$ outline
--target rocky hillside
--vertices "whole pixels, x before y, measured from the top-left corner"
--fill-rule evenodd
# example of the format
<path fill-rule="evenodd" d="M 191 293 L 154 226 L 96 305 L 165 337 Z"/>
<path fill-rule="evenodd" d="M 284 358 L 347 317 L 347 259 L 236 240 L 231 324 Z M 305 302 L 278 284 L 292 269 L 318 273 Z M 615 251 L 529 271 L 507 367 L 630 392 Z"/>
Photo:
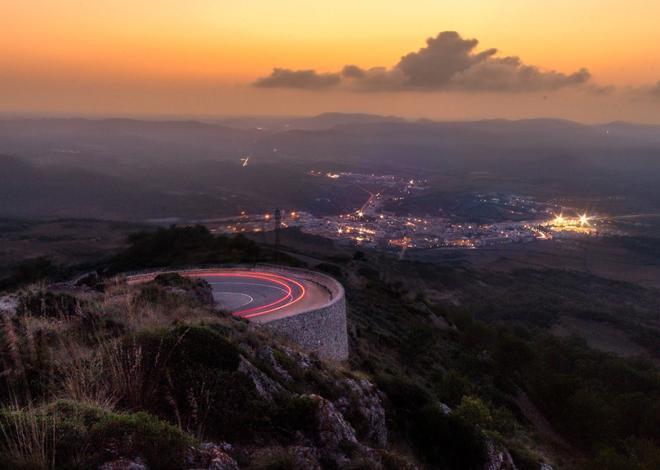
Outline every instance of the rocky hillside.
<path fill-rule="evenodd" d="M 135 289 L 122 284 L 106 285 L 101 293 L 84 288 L 72 293 L 33 288 L 19 293 L 13 314 L 6 312 L 2 319 L 1 372 L 3 408 L 0 414 L 3 468 L 295 468 L 304 469 L 361 466 L 372 468 L 414 468 L 405 457 L 389 451 L 385 398 L 368 378 L 323 362 L 245 322 L 224 316 L 211 309 L 209 292 L 202 283 L 169 276 Z"/>
<path fill-rule="evenodd" d="M 131 238 L 131 246 L 109 261 L 99 263 L 99 274 L 80 279 L 78 285 L 30 284 L 2 295 L 0 325 L 0 468 L 367 469 L 523 469 L 643 470 L 660 466 L 657 433 L 660 423 L 660 376 L 656 365 L 643 357 L 620 357 L 596 351 L 577 338 L 557 338 L 546 329 L 557 315 L 595 318 L 611 322 L 621 317 L 618 299 L 628 299 L 625 328 L 638 333 L 646 345 L 656 343 L 651 290 L 638 290 L 631 296 L 632 286 L 589 278 L 575 282 L 573 273 L 533 271 L 507 276 L 448 265 L 404 263 L 371 253 L 336 251 L 314 265 L 340 279 L 346 288 L 351 356 L 347 363 L 326 363 L 267 331 L 214 310 L 208 284 L 169 275 L 140 286 L 128 286 L 112 274 L 124 269 L 161 265 L 186 265 L 263 259 L 261 248 L 245 239 L 217 239 L 198 228 L 166 230 Z M 561 294 L 542 286 L 560 285 Z M 298 262 L 315 260 L 309 252 Z M 282 256 L 279 261 L 296 262 L 296 258 Z M 591 291 L 603 294 L 593 303 Z M 589 292 L 578 292 L 590 281 Z"/>

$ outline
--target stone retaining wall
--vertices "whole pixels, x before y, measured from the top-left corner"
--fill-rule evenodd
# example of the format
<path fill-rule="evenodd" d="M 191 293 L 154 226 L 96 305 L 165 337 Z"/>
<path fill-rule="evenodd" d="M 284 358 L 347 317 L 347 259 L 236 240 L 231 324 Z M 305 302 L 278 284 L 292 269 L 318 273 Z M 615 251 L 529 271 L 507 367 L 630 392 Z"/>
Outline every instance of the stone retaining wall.
<path fill-rule="evenodd" d="M 346 304 L 343 286 L 336 280 L 326 275 L 313 271 L 295 268 L 284 268 L 277 266 L 263 266 L 258 266 L 258 270 L 268 271 L 296 276 L 319 285 L 330 293 L 330 299 L 325 305 L 290 316 L 273 320 L 262 324 L 268 328 L 298 344 L 302 348 L 309 352 L 315 353 L 321 358 L 339 361 L 348 360 L 348 342 Z"/>
<path fill-rule="evenodd" d="M 290 339 L 307 351 L 315 353 L 321 358 L 342 361 L 348 359 L 348 346 L 346 312 L 346 305 L 343 291 L 341 297 L 336 297 L 327 305 L 321 308 L 274 320 L 262 325 Z"/>

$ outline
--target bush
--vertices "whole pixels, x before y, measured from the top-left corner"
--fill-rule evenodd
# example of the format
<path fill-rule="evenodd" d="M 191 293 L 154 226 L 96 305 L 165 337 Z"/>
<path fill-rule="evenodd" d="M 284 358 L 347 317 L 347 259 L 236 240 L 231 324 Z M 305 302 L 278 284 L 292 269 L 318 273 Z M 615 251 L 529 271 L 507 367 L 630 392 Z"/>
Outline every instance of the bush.
<path fill-rule="evenodd" d="M 486 448 L 483 436 L 479 431 L 462 420 L 452 416 L 445 415 L 441 409 L 434 405 L 428 405 L 419 409 L 416 413 L 412 423 L 411 436 L 413 443 L 426 462 L 436 467 L 452 469 L 481 469 L 486 459 Z"/>
<path fill-rule="evenodd" d="M 51 345 L 56 339 L 53 333 L 42 329 L 30 329 L 26 327 L 26 319 L 18 316 L 13 317 L 5 316 L 0 319 L 0 368 L 3 372 L 0 376 L 0 402 L 22 404 L 39 399 L 51 393 L 50 387 L 54 380 L 58 364 L 51 352 Z"/>
<path fill-rule="evenodd" d="M 422 458 L 433 467 L 453 469 L 464 469 L 481 468 L 485 460 L 486 452 L 483 436 L 476 428 L 463 420 L 454 416 L 445 415 L 438 405 L 426 391 L 417 385 L 404 379 L 391 377 L 379 379 L 379 386 L 385 392 L 395 409 L 398 426 L 407 435 Z"/>
<path fill-rule="evenodd" d="M 137 343 L 141 346 L 144 353 L 150 358 L 152 363 L 167 361 L 163 363 L 173 372 L 176 377 L 184 376 L 190 369 L 199 367 L 224 371 L 233 371 L 237 370 L 240 360 L 239 352 L 236 346 L 227 339 L 211 328 L 204 326 L 189 326 L 183 325 L 167 329 L 141 333 L 137 338 Z M 161 354 L 165 354 L 164 359 L 159 358 Z"/>
<path fill-rule="evenodd" d="M 343 274 L 341 268 L 335 265 L 327 263 L 322 263 L 318 265 L 317 264 L 316 269 L 317 269 L 331 275 L 332 276 L 336 278 L 340 278 Z"/>
<path fill-rule="evenodd" d="M 488 428 L 492 423 L 492 415 L 487 405 L 479 398 L 475 396 L 464 396 L 461 401 L 458 407 L 453 411 L 452 415 L 470 425 Z"/>
<path fill-rule="evenodd" d="M 306 396 L 297 396 L 283 400 L 275 416 L 275 424 L 279 427 L 286 430 L 293 436 L 297 431 L 301 431 L 307 435 L 311 435 L 316 432 L 317 426 L 317 420 L 316 415 L 318 408 L 318 402 Z"/>
<path fill-rule="evenodd" d="M 252 241 L 240 235 L 235 237 L 213 236 L 204 225 L 172 227 L 155 231 L 135 233 L 128 238 L 130 247 L 114 257 L 111 263 L 111 271 L 116 272 L 149 267 L 180 266 L 197 264 L 220 263 L 245 263 L 257 261 L 260 255 L 259 247 Z"/>
<path fill-rule="evenodd" d="M 5 449 L 11 448 L 12 442 L 21 441 L 25 450 L 22 456 L 12 453 L 3 452 L 6 464 L 11 462 L 13 468 L 20 466 L 27 468 L 38 459 L 30 458 L 27 446 L 32 446 L 33 453 L 46 455 L 46 464 L 54 458 L 54 466 L 58 468 L 94 468 L 107 461 L 120 457 L 133 458 L 140 457 L 152 468 L 175 469 L 183 467 L 186 449 L 195 441 L 177 428 L 143 412 L 135 413 L 117 413 L 98 407 L 73 401 L 59 401 L 39 409 L 4 411 L 0 414 L 0 425 L 5 432 L 0 433 L 0 438 Z M 44 468 L 43 462 L 39 462 L 39 467 Z"/>
<path fill-rule="evenodd" d="M 13 288 L 15 287 L 49 279 L 58 279 L 65 274 L 65 270 L 61 267 L 57 266 L 47 257 L 37 257 L 37 258 L 25 260 L 15 265 L 11 269 L 11 274 L 7 277 L 0 280 L 0 290 Z"/>
<path fill-rule="evenodd" d="M 57 293 L 44 290 L 22 292 L 18 299 L 17 314 L 22 315 L 29 315 L 41 317 L 50 317 L 54 318 L 64 316 L 71 316 L 78 315 L 82 312 L 83 305 L 81 301 L 75 297 L 64 293 Z"/>
<path fill-rule="evenodd" d="M 451 406 L 455 406 L 458 405 L 463 397 L 471 392 L 473 387 L 468 379 L 462 374 L 455 370 L 449 370 L 447 373 L 435 379 L 435 390 L 439 399 Z"/>
<path fill-rule="evenodd" d="M 240 362 L 239 350 L 226 338 L 213 329 L 203 326 L 180 326 L 164 330 L 142 333 L 136 340 L 142 352 L 147 367 L 145 371 L 145 394 L 142 405 L 146 409 L 198 435 L 208 435 L 214 438 L 238 440 L 251 438 L 268 428 L 273 411 L 270 404 L 263 401 L 257 393 L 252 379 L 237 370 Z"/>
<path fill-rule="evenodd" d="M 385 393 L 396 409 L 398 414 L 402 417 L 405 415 L 410 415 L 413 411 L 430 403 L 431 397 L 426 391 L 417 385 L 404 379 L 397 377 L 380 377 L 378 380 L 378 385 Z"/>
<path fill-rule="evenodd" d="M 132 457 L 137 455 L 144 459 L 152 468 L 175 469 L 181 468 L 187 446 L 192 443 L 192 439 L 187 436 L 178 428 L 162 421 L 144 412 L 129 414 L 123 414 L 109 413 L 102 415 L 98 422 L 91 427 L 89 434 L 89 438 L 92 443 L 99 442 L 109 443 L 118 454 Z"/>

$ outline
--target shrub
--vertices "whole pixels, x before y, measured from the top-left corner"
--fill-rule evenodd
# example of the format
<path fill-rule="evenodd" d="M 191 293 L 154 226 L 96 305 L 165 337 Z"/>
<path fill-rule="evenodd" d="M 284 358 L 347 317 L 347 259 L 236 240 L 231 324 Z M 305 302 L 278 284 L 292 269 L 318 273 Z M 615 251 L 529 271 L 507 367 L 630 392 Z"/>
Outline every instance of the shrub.
<path fill-rule="evenodd" d="M 38 414 L 33 409 L 21 410 L 5 410 L 0 411 L 0 440 L 1 444 L 0 459 L 0 465 L 4 468 L 28 469 L 35 468 L 49 468 L 52 464 L 54 422 L 52 420 Z"/>
<path fill-rule="evenodd" d="M 106 461 L 120 457 L 132 458 L 141 457 L 151 468 L 176 469 L 183 466 L 186 449 L 195 441 L 177 428 L 143 412 L 135 413 L 117 413 L 98 407 L 73 401 L 58 401 L 42 408 L 0 412 L 0 425 L 4 432 L 0 436 L 3 446 L 11 452 L 4 452 L 5 463 L 11 462 L 13 469 L 16 465 L 28 468 L 94 468 Z"/>
<path fill-rule="evenodd" d="M 457 418 L 472 426 L 489 427 L 492 423 L 492 415 L 487 405 L 479 398 L 475 396 L 464 396 L 459 405 L 452 414 Z"/>
<path fill-rule="evenodd" d="M 7 289 L 22 285 L 33 283 L 47 279 L 56 279 L 61 277 L 64 273 L 64 269 L 58 266 L 54 265 L 50 259 L 46 257 L 38 257 L 31 259 L 25 260 L 17 264 L 12 267 L 10 276 L 0 280 L 0 290 Z"/>
<path fill-rule="evenodd" d="M 301 431 L 307 435 L 311 435 L 316 432 L 317 426 L 317 420 L 316 415 L 318 408 L 318 402 L 306 396 L 295 396 L 295 397 L 284 399 L 276 413 L 275 420 L 276 426 L 286 430 L 292 435 L 297 431 Z"/>
<path fill-rule="evenodd" d="M 213 329 L 203 326 L 180 326 L 168 329 L 141 333 L 136 340 L 143 355 L 145 379 L 142 407 L 200 436 L 207 433 L 214 438 L 239 440 L 254 436 L 268 427 L 272 413 L 270 406 L 258 395 L 251 379 L 237 370 L 241 359 L 238 350 L 229 340 Z"/>
<path fill-rule="evenodd" d="M 31 329 L 26 327 L 26 319 L 22 317 L 11 317 L 7 316 L 0 319 L 0 368 L 3 372 L 0 376 L 0 399 L 4 404 L 9 401 L 24 404 L 47 394 L 54 378 L 54 372 L 56 363 L 51 354 L 50 344 L 52 339 L 48 333 L 41 329 Z"/>
<path fill-rule="evenodd" d="M 469 380 L 462 374 L 458 371 L 452 369 L 445 374 L 435 379 L 435 388 L 438 398 L 451 406 L 455 406 L 460 402 L 464 395 L 468 394 L 472 390 L 472 386 Z"/>
<path fill-rule="evenodd" d="M 462 420 L 452 416 L 445 415 L 443 411 L 434 405 L 428 405 L 419 409 L 416 413 L 412 423 L 411 436 L 413 443 L 424 459 L 430 464 L 439 468 L 458 469 L 481 469 L 486 459 L 486 449 L 484 439 L 481 433 L 472 426 L 468 425 Z"/>
<path fill-rule="evenodd" d="M 151 359 L 151 362 L 165 364 L 178 377 L 185 374 L 192 367 L 200 367 L 228 371 L 233 371 L 237 370 L 240 360 L 238 349 L 227 339 L 211 328 L 204 326 L 189 326 L 183 325 L 172 328 L 141 333 L 136 340 L 141 346 L 146 357 Z"/>
<path fill-rule="evenodd" d="M 130 246 L 111 260 L 111 271 L 118 272 L 137 268 L 190 265 L 197 264 L 229 262 L 234 263 L 254 262 L 260 257 L 260 250 L 256 243 L 240 235 L 235 237 L 213 236 L 205 226 L 198 225 L 194 226 L 173 226 L 169 228 L 150 232 L 142 232 L 131 235 L 128 239 Z"/>
<path fill-rule="evenodd" d="M 139 291 L 138 295 L 134 297 L 133 304 L 138 307 L 150 307 L 157 305 L 163 308 L 170 308 L 213 305 L 214 301 L 211 287 L 205 280 L 199 279 L 190 279 L 175 273 L 167 273 L 159 275 L 151 282 L 141 285 Z"/>
<path fill-rule="evenodd" d="M 187 447 L 192 443 L 192 439 L 187 436 L 178 428 L 167 423 L 162 422 L 155 417 L 144 412 L 129 414 L 106 413 L 89 430 L 89 439 L 93 442 L 103 442 L 112 446 L 114 451 L 120 455 L 131 456 L 141 456 L 152 468 L 170 469 L 177 469 L 181 467 Z"/>
<path fill-rule="evenodd" d="M 430 395 L 423 389 L 414 383 L 398 377 L 380 377 L 378 381 L 378 385 L 385 393 L 397 410 L 397 414 L 403 417 L 403 415 L 410 415 L 412 411 L 427 404 L 431 401 Z"/>
<path fill-rule="evenodd" d="M 327 263 L 322 263 L 315 267 L 319 270 L 338 278 L 342 276 L 342 272 L 341 268 L 340 268 L 335 265 Z"/>
<path fill-rule="evenodd" d="M 73 296 L 63 293 L 56 293 L 49 291 L 38 290 L 23 292 L 19 297 L 16 312 L 20 315 L 29 315 L 41 317 L 56 317 L 80 315 L 83 305 L 80 300 Z"/>

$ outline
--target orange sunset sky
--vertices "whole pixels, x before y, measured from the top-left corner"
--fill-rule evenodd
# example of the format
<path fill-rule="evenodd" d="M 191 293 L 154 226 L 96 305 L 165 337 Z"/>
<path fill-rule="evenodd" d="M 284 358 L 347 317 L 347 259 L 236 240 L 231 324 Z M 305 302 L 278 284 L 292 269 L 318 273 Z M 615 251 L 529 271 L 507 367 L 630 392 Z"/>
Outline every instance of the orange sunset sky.
<path fill-rule="evenodd" d="M 276 115 L 309 114 L 327 111 L 371 112 L 446 119 L 547 116 L 589 121 L 628 120 L 660 123 L 660 2 L 647 0 L 460 0 L 352 1 L 246 0 L 93 0 L 0 0 L 0 112 L 101 115 Z M 354 74 L 346 71 L 345 65 L 356 65 Z M 458 35 L 439 35 L 452 30 Z"/>

